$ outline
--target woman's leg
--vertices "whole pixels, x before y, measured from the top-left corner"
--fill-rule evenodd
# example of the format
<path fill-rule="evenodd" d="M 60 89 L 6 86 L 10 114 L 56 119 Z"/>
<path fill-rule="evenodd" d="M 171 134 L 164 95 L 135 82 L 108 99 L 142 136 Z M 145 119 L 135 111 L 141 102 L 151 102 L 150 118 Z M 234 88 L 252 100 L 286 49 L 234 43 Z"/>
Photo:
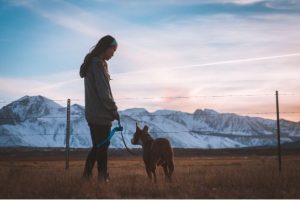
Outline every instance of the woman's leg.
<path fill-rule="evenodd" d="M 88 178 L 92 176 L 92 170 L 95 162 L 97 159 L 98 171 L 98 178 L 106 180 L 108 178 L 107 167 L 107 150 L 110 143 L 109 141 L 103 144 L 102 143 L 102 142 L 107 139 L 110 133 L 111 125 L 99 125 L 89 124 L 91 135 L 93 146 L 88 155 L 85 166 L 84 173 L 83 175 Z M 97 145 L 99 144 L 102 144 L 99 148 Z"/>
<path fill-rule="evenodd" d="M 84 170 L 83 175 L 84 177 L 89 178 L 92 176 L 92 171 L 94 164 L 96 160 L 96 148 L 93 147 L 90 151 L 87 157 Z"/>
<path fill-rule="evenodd" d="M 106 180 L 108 178 L 107 165 L 108 155 L 107 157 L 107 152 L 110 142 L 108 141 L 103 144 L 102 142 L 107 139 L 110 133 L 111 127 L 110 125 L 104 125 L 102 126 L 98 126 L 97 129 L 97 133 L 93 136 L 95 137 L 95 141 L 97 141 L 97 144 L 102 144 L 101 146 L 99 147 L 97 147 L 97 153 L 96 153 L 98 169 L 98 177 L 100 180 L 102 179 Z"/>
<path fill-rule="evenodd" d="M 94 165 L 97 158 L 97 149 L 95 145 L 96 139 L 94 136 L 95 135 L 94 132 L 96 131 L 95 126 L 94 126 L 91 124 L 89 124 L 91 137 L 93 146 L 89 153 L 87 157 L 83 174 L 84 177 L 89 178 L 92 176 L 92 170 Z"/>

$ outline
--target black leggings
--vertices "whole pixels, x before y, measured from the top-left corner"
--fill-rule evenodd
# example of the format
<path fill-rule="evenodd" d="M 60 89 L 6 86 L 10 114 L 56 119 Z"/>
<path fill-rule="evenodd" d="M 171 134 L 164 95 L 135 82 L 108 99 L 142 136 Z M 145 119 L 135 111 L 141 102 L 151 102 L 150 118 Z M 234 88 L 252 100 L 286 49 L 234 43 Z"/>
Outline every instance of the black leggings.
<path fill-rule="evenodd" d="M 106 142 L 99 147 L 97 147 L 97 144 L 101 144 L 107 138 L 109 134 L 111 129 L 111 125 L 101 125 L 89 124 L 90 130 L 93 146 L 88 155 L 86 160 L 84 172 L 84 175 L 90 177 L 92 174 L 92 170 L 96 160 L 97 160 L 98 174 L 98 176 L 102 176 L 105 177 L 108 175 L 107 170 L 107 150 L 110 143 L 109 141 Z"/>

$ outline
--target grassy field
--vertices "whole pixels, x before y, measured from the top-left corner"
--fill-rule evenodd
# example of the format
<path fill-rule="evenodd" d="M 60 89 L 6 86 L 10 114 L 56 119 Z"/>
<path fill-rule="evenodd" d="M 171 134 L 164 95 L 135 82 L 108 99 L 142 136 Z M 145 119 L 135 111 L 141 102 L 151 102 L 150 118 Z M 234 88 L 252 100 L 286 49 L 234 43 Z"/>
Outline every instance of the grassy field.
<path fill-rule="evenodd" d="M 70 169 L 65 172 L 65 162 L 61 159 L 18 159 L 0 160 L 0 197 L 3 198 L 300 198 L 300 166 L 300 156 L 296 155 L 286 155 L 283 159 L 283 170 L 281 174 L 278 173 L 277 159 L 273 156 L 236 156 L 225 155 L 227 156 L 203 156 L 175 157 L 175 172 L 172 184 L 165 182 L 162 169 L 158 168 L 158 184 L 151 183 L 147 178 L 141 157 L 123 156 L 110 156 L 109 161 L 109 169 L 111 180 L 109 184 L 98 183 L 96 178 L 97 172 L 94 168 L 94 178 L 90 181 L 86 181 L 81 179 L 84 162 L 84 158 L 78 158 L 70 161 Z"/>

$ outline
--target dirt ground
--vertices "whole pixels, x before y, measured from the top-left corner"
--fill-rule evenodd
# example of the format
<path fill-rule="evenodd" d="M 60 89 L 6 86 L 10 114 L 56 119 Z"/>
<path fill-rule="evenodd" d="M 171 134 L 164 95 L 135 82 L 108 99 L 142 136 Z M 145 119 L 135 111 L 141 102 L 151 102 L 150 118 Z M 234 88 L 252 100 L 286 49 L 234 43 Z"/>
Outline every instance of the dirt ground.
<path fill-rule="evenodd" d="M 162 168 L 157 169 L 158 179 L 158 183 L 155 184 L 148 180 L 144 167 L 141 156 L 132 156 L 124 154 L 118 154 L 110 153 L 109 162 L 109 170 L 111 181 L 107 184 L 101 183 L 97 181 L 97 172 L 94 168 L 93 177 L 89 182 L 81 178 L 85 157 L 88 151 L 78 152 L 72 152 L 70 156 L 69 170 L 65 170 L 64 154 L 62 151 L 43 153 L 48 156 L 42 156 L 42 152 L 29 153 L 29 151 L 12 151 L 9 153 L 3 150 L 0 154 L 0 197 L 3 198 L 235 198 L 300 198 L 299 192 L 300 190 L 300 154 L 296 152 L 283 155 L 282 166 L 282 173 L 278 172 L 278 164 L 276 156 L 269 154 L 264 155 L 260 154 L 250 154 L 246 157 L 246 153 L 226 153 L 219 156 L 213 153 L 205 155 L 201 154 L 195 156 L 195 154 L 175 156 L 175 171 L 172 183 L 165 182 Z"/>

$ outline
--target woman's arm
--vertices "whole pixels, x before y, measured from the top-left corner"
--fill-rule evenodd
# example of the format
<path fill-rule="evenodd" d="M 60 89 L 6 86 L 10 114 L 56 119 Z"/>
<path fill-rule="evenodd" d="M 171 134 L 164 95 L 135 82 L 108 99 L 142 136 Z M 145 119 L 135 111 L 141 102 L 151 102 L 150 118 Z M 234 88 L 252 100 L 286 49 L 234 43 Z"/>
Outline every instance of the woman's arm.
<path fill-rule="evenodd" d="M 92 69 L 92 73 L 95 81 L 95 85 L 97 93 L 99 97 L 105 108 L 111 111 L 112 111 L 113 116 L 115 113 L 113 112 L 117 112 L 117 107 L 115 102 L 111 94 L 111 92 L 109 84 L 106 80 L 105 77 L 103 70 L 101 68 L 98 63 L 93 62 L 91 67 Z"/>

